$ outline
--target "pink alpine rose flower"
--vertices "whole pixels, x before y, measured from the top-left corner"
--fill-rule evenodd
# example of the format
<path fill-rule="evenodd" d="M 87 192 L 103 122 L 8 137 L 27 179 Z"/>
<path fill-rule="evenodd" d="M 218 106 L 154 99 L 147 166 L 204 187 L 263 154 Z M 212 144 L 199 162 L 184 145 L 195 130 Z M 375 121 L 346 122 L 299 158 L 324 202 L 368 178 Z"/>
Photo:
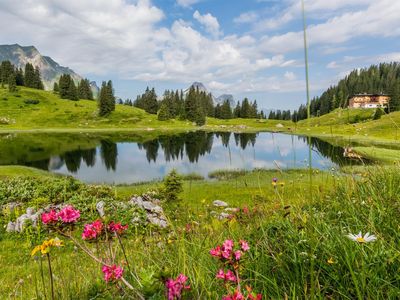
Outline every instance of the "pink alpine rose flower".
<path fill-rule="evenodd" d="M 69 205 L 65 206 L 57 215 L 64 223 L 74 223 L 79 219 L 80 215 L 80 211 L 75 209 L 74 208 L 73 206 Z"/>
<path fill-rule="evenodd" d="M 250 248 L 247 242 L 243 240 L 240 240 L 239 243 L 241 247 L 244 252 L 247 252 Z"/>
<path fill-rule="evenodd" d="M 185 289 L 190 289 L 190 285 L 186 285 L 187 277 L 186 275 L 180 274 L 175 280 L 170 278 L 166 281 L 167 295 L 168 300 L 181 299 L 182 293 Z"/>
<path fill-rule="evenodd" d="M 46 213 L 42 213 L 41 218 L 43 224 L 47 224 L 56 223 L 58 221 L 58 217 L 56 212 L 54 210 L 50 210 L 50 212 Z"/>
<path fill-rule="evenodd" d="M 123 271 L 122 267 L 114 265 L 110 266 L 104 266 L 102 267 L 102 271 L 104 275 L 104 279 L 107 283 L 111 281 L 112 282 L 122 278 L 123 272 Z"/>
<path fill-rule="evenodd" d="M 238 259 L 239 261 L 242 255 L 242 252 L 239 250 L 238 250 L 234 252 L 235 259 L 238 261 Z"/>
<path fill-rule="evenodd" d="M 98 238 L 102 233 L 103 231 L 104 226 L 101 220 L 97 220 L 92 223 L 84 225 L 84 230 L 82 234 L 82 239 L 86 240 L 90 240 Z"/>
<path fill-rule="evenodd" d="M 236 277 L 234 273 L 230 270 L 228 270 L 225 274 L 224 270 L 220 269 L 217 274 L 216 277 L 216 278 L 224 280 L 226 282 L 230 281 L 234 282 L 236 281 Z"/>
<path fill-rule="evenodd" d="M 128 225 L 124 225 L 124 226 L 120 223 L 115 223 L 112 221 L 111 221 L 108 226 L 108 230 L 111 232 L 118 233 L 116 234 L 121 235 L 124 231 L 128 229 Z"/>

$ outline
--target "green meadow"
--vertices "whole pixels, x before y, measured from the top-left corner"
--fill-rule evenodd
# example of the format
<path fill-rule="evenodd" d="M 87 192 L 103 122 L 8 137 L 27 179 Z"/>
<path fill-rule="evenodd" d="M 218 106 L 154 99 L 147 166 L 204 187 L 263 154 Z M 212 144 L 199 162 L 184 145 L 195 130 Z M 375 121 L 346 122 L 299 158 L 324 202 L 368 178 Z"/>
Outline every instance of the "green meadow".
<path fill-rule="evenodd" d="M 219 299 L 238 288 L 238 282 L 226 281 L 216 278 L 217 271 L 230 269 L 229 262 L 222 263 L 210 254 L 210 250 L 230 239 L 237 248 L 241 239 L 250 246 L 235 263 L 236 278 L 240 278 L 240 288 L 243 293 L 249 289 L 267 299 L 398 299 L 400 294 L 399 203 L 400 196 L 399 143 L 397 135 L 400 113 L 390 113 L 375 121 L 371 110 L 336 110 L 326 115 L 294 123 L 290 121 L 237 119 L 227 120 L 207 119 L 207 124 L 199 128 L 188 122 L 178 120 L 158 121 L 156 117 L 136 108 L 121 105 L 108 117 L 98 118 L 96 101 L 82 100 L 78 101 L 62 100 L 52 93 L 19 87 L 15 94 L 0 88 L 1 153 L 0 160 L 0 215 L 0 291 L 1 299 L 166 299 L 166 281 L 184 273 L 191 288 L 182 290 L 182 299 Z M 90 185 L 68 177 L 29 167 L 17 166 L 20 159 L 40 160 L 59 150 L 89 149 L 95 147 L 101 139 L 146 142 L 163 134 L 200 130 L 215 131 L 252 132 L 270 131 L 317 137 L 336 146 L 347 147 L 351 142 L 356 153 L 377 163 L 372 165 L 350 166 L 322 171 L 314 169 L 264 170 L 219 170 L 209 174 L 208 179 L 194 173 L 175 179 L 120 185 Z M 45 225 L 40 219 L 36 225 L 28 222 L 21 233 L 7 233 L 7 225 L 25 213 L 27 208 L 51 210 L 61 210 L 67 203 L 80 211 L 80 217 L 72 224 Z M 132 196 L 144 194 L 158 199 L 169 225 L 165 229 L 147 222 L 143 210 L 128 206 Z M 128 229 L 116 237 L 104 236 L 98 239 L 82 240 L 82 234 L 87 226 L 98 219 L 107 224 L 112 221 L 128 224 Z M 123 277 L 106 282 L 101 266 L 114 264 L 123 267 Z M 62 247 L 52 246 L 32 255 L 33 248 L 57 236 L 63 243 Z M 102 200 L 106 213 L 100 217 L 96 206 Z M 226 201 L 228 208 L 214 206 L 215 200 Z M 374 236 L 375 240 L 363 239 L 367 231 Z M 360 233 L 362 237 L 351 239 L 348 235 Z M 39 100 L 36 105 L 26 100 Z"/>

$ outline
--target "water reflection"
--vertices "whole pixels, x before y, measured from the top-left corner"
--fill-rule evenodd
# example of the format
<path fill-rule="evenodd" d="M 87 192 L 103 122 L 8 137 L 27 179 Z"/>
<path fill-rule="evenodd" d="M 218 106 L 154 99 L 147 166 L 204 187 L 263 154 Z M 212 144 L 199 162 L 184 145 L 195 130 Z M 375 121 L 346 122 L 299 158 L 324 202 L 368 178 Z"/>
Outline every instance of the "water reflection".
<path fill-rule="evenodd" d="M 210 172 L 217 169 L 242 168 L 248 169 L 259 168 L 273 168 L 277 165 L 282 168 L 299 168 L 307 166 L 308 150 L 308 138 L 283 134 L 263 133 L 230 133 L 191 132 L 184 134 L 160 136 L 160 138 L 138 142 L 131 140 L 104 138 L 93 139 L 89 136 L 77 136 L 75 141 L 78 146 L 71 147 L 72 138 L 68 137 L 70 143 L 61 143 L 54 146 L 54 140 L 27 147 L 22 147 L 23 141 L 16 140 L 14 145 L 12 141 L 0 146 L 5 154 L 0 156 L 0 164 L 19 164 L 71 175 L 87 182 L 114 182 L 119 183 L 145 181 L 163 177 L 170 169 L 174 168 L 183 173 L 195 172 L 205 176 Z M 337 165 L 362 163 L 343 158 L 343 149 L 312 137 L 310 141 L 313 149 L 313 167 L 322 169 Z"/>

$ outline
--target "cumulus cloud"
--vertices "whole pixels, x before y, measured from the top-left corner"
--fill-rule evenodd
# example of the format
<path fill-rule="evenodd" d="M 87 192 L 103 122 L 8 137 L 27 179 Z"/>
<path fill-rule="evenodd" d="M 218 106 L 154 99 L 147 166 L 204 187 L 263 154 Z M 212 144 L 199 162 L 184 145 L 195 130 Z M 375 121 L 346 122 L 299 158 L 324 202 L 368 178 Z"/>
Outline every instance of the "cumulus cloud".
<path fill-rule="evenodd" d="M 238 17 L 234 18 L 234 22 L 239 24 L 252 23 L 253 23 L 258 20 L 259 16 L 256 12 L 250 11 L 252 12 L 248 12 L 240 14 Z"/>
<path fill-rule="evenodd" d="M 202 0 L 177 0 L 177 4 L 180 6 L 185 7 L 189 7 L 201 1 Z"/>
<path fill-rule="evenodd" d="M 400 1 L 382 0 L 371 3 L 368 7 L 345 13 L 331 18 L 324 22 L 317 24 L 308 26 L 308 40 L 310 45 L 332 45 L 344 43 L 354 38 L 361 37 L 394 37 L 400 35 L 400 18 L 397 17 L 400 12 Z M 303 46 L 303 31 L 297 31 L 295 32 L 288 32 L 280 35 L 268 36 L 263 36 L 262 48 L 273 53 L 284 53 L 301 49 Z"/>
<path fill-rule="evenodd" d="M 221 35 L 219 22 L 218 22 L 217 18 L 216 18 L 209 13 L 202 15 L 196 10 L 193 15 L 193 18 L 197 20 L 205 29 L 205 30 L 209 33 L 215 38 L 216 38 Z"/>

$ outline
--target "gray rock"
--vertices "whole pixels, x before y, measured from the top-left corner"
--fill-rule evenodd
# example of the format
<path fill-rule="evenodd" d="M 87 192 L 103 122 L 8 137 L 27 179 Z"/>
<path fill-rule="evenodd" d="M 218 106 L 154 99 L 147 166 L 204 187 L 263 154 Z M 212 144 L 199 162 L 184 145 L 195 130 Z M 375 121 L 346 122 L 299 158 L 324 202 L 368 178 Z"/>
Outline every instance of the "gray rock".
<path fill-rule="evenodd" d="M 15 232 L 15 223 L 10 221 L 7 225 L 6 232 Z"/>
<path fill-rule="evenodd" d="M 96 204 L 96 209 L 100 217 L 104 217 L 105 215 L 104 209 L 105 205 L 105 202 L 103 201 L 101 201 Z"/>
<path fill-rule="evenodd" d="M 238 208 L 232 208 L 228 207 L 224 209 L 224 211 L 229 212 L 237 212 L 238 210 Z"/>
<path fill-rule="evenodd" d="M 227 207 L 228 205 L 229 204 L 225 202 L 220 200 L 215 200 L 214 202 L 213 200 L 213 205 L 216 207 Z"/>
<path fill-rule="evenodd" d="M 138 207 L 142 209 L 146 212 L 146 221 L 159 227 L 164 228 L 168 226 L 168 222 L 166 218 L 162 207 L 159 205 L 160 201 L 152 196 L 156 195 L 148 193 L 141 196 L 135 196 L 128 202 L 130 205 Z M 131 223 L 137 223 L 141 220 L 134 215 Z"/>
<path fill-rule="evenodd" d="M 231 218 L 231 214 L 225 213 L 223 212 L 219 214 L 217 218 L 219 219 L 217 220 L 222 220 Z"/>

